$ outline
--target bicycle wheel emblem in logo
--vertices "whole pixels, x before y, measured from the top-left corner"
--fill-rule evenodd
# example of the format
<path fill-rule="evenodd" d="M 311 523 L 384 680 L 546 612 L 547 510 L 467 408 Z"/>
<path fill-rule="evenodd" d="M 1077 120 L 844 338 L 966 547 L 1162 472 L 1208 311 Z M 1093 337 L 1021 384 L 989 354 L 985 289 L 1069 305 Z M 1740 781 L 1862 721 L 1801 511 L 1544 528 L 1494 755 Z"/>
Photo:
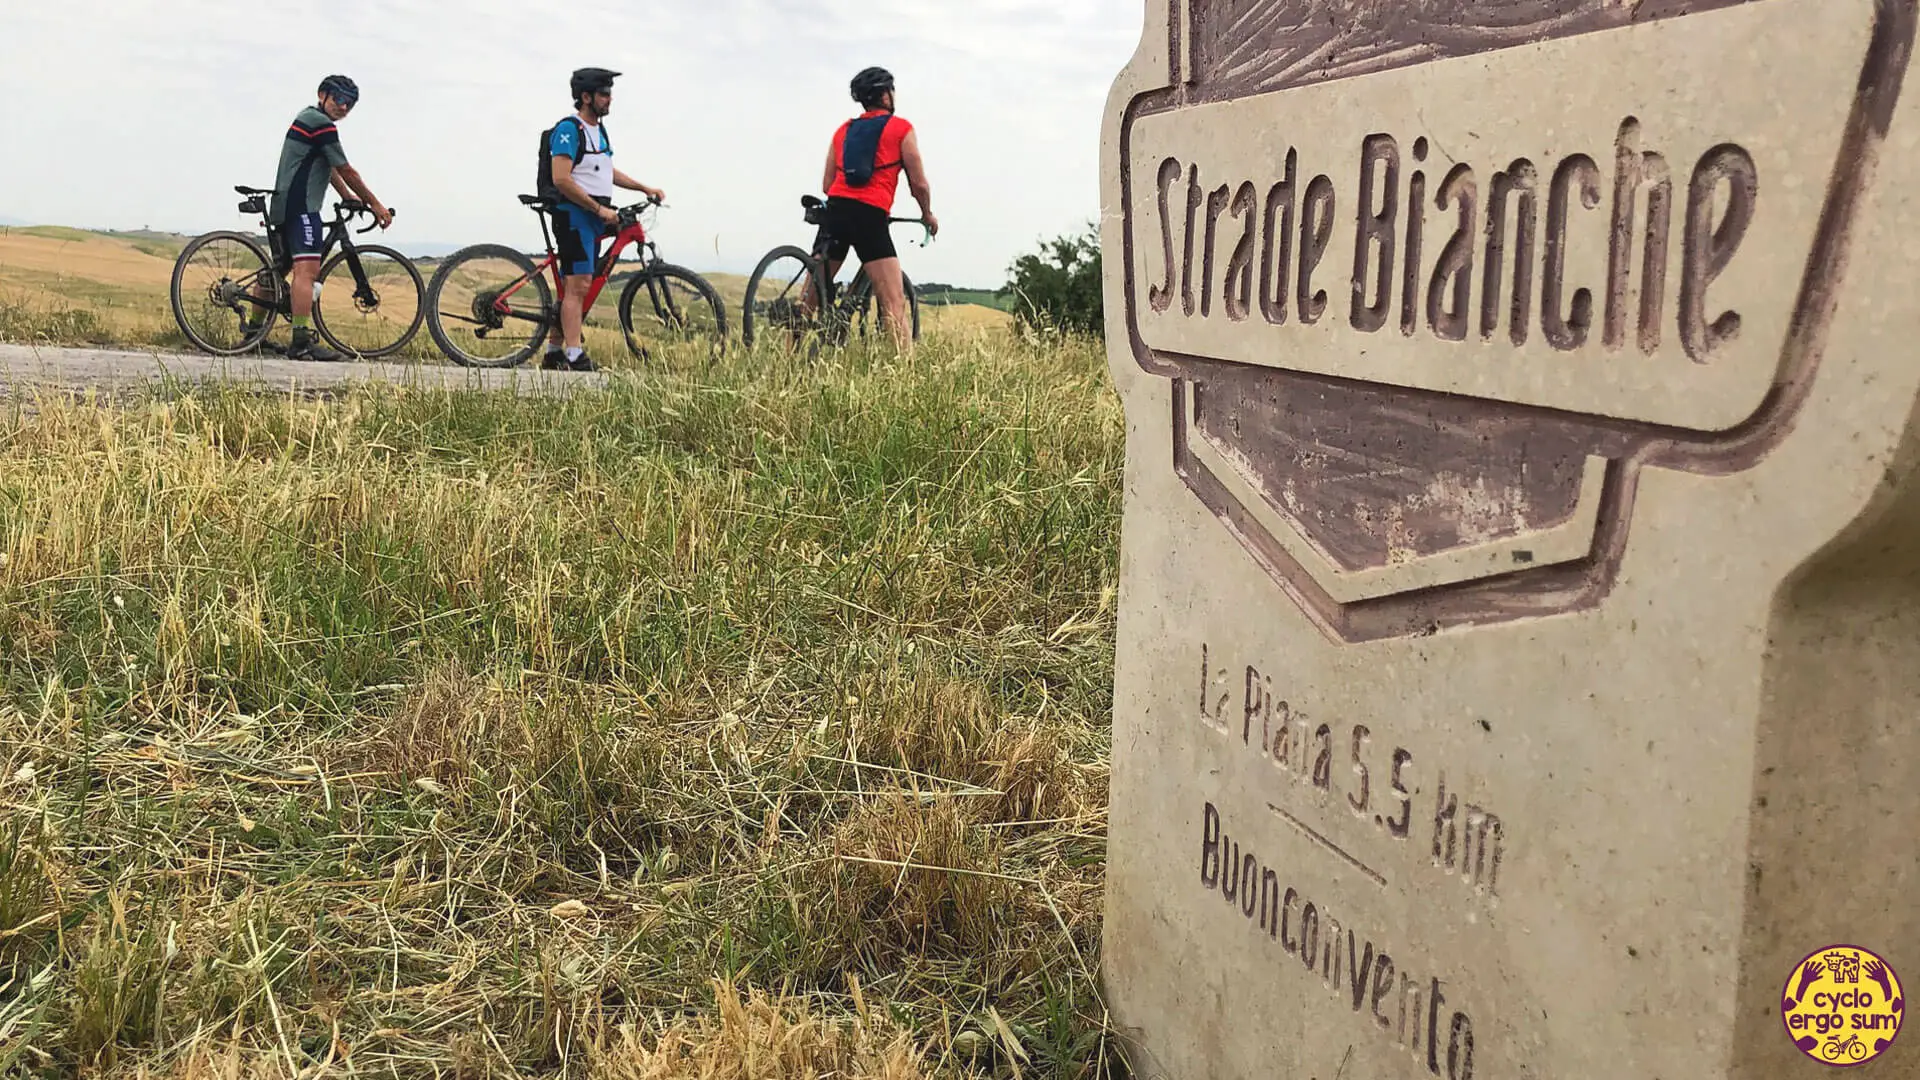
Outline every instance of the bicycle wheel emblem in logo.
<path fill-rule="evenodd" d="M 1851 1067 L 1876 1059 L 1890 1049 L 1898 1034 L 1904 1017 L 1905 989 L 1891 966 L 1879 955 L 1855 946 L 1837 945 L 1818 950 L 1804 958 L 1790 975 L 1783 991 L 1783 1019 L 1789 1036 L 1803 1053 L 1819 1062 L 1836 1067 Z"/>

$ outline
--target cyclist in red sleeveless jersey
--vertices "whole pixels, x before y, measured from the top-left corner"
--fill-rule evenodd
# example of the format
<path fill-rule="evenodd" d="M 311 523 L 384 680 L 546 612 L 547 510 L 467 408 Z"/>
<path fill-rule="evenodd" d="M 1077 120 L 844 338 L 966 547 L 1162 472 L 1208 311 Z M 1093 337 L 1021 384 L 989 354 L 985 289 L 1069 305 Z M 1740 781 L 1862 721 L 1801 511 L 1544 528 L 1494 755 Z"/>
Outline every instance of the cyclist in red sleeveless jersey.
<path fill-rule="evenodd" d="M 886 70 L 870 66 L 851 80 L 852 96 L 866 111 L 841 125 L 831 140 L 821 186 L 827 193 L 824 218 L 814 251 L 826 261 L 829 279 L 836 275 L 850 249 L 857 254 L 871 281 L 877 299 L 901 352 L 911 349 L 911 328 L 898 257 L 888 222 L 903 172 L 930 234 L 938 233 L 938 221 L 931 209 L 931 194 L 913 125 L 895 114 L 894 78 Z M 845 154 L 851 149 L 856 156 L 851 161 Z"/>

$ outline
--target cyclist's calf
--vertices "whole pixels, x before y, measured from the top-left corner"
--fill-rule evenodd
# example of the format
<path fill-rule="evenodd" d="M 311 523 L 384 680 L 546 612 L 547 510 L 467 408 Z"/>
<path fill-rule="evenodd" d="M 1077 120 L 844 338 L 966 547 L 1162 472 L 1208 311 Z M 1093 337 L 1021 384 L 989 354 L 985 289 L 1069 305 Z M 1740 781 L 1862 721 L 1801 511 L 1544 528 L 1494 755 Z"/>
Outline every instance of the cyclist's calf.
<path fill-rule="evenodd" d="M 905 353 L 912 349 L 912 328 L 904 288 L 900 260 L 896 257 L 863 262 L 863 267 L 873 286 L 875 298 L 899 351 Z"/>
<path fill-rule="evenodd" d="M 567 349 L 583 348 L 583 315 L 585 299 L 591 288 L 593 279 L 591 275 L 567 275 L 561 279 L 560 313 L 560 323 L 563 346 Z"/>

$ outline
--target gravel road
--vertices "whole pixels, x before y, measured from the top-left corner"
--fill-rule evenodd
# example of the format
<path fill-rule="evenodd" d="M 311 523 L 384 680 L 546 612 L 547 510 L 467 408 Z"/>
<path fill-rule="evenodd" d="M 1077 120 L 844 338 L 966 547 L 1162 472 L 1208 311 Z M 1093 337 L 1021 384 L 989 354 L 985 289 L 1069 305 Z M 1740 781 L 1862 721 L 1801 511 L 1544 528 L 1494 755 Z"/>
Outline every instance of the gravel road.
<path fill-rule="evenodd" d="M 315 393 L 373 381 L 428 388 L 508 388 L 528 394 L 564 393 L 576 389 L 604 387 L 607 377 L 604 373 L 541 372 L 534 364 L 511 370 L 470 369 L 448 364 L 394 364 L 371 362 L 318 363 L 293 361 L 272 354 L 229 357 L 146 351 L 31 346 L 0 344 L 0 396 L 29 396 L 35 391 L 140 390 L 171 377 L 191 382 L 215 380 L 282 392 Z"/>

